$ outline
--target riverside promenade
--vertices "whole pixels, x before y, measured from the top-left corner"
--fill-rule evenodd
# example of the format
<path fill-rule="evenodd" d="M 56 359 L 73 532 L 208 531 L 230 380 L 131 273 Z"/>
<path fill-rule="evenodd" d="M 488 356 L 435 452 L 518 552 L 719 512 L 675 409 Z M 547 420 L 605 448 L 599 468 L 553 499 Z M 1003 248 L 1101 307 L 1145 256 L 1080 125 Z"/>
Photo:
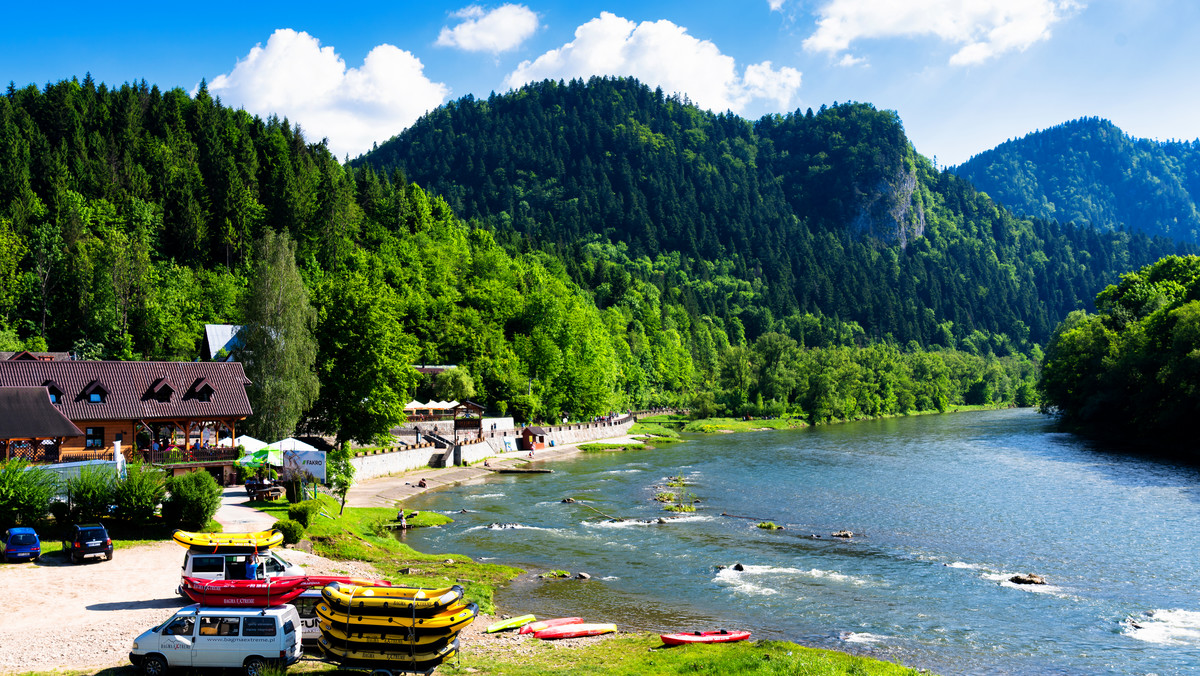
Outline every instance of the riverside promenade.
<path fill-rule="evenodd" d="M 568 457 L 581 452 L 578 444 L 556 446 L 535 451 L 533 459 L 529 458 L 527 451 L 517 451 L 498 454 L 488 458 L 490 467 L 484 467 L 482 463 L 469 466 L 454 466 L 443 468 L 420 468 L 400 473 L 368 479 L 354 484 L 347 495 L 346 505 L 354 507 L 384 507 L 395 508 L 398 502 L 425 491 L 462 483 L 482 481 L 501 468 L 546 468 L 545 464 L 551 461 Z M 639 438 L 624 435 L 601 440 L 602 443 L 624 443 L 637 444 L 643 441 Z M 418 482 L 423 478 L 427 481 L 425 488 L 418 487 Z"/>

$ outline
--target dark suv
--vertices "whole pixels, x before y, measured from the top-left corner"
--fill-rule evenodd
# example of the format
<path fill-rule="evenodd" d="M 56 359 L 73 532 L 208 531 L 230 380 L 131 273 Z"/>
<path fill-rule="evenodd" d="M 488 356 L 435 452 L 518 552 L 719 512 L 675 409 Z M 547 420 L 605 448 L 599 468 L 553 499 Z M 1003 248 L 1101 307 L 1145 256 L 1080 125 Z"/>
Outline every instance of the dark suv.
<path fill-rule="evenodd" d="M 102 524 L 79 524 L 74 526 L 63 543 L 63 551 L 69 553 L 70 558 L 73 563 L 78 563 L 85 557 L 103 555 L 107 561 L 113 559 L 113 542 Z"/>

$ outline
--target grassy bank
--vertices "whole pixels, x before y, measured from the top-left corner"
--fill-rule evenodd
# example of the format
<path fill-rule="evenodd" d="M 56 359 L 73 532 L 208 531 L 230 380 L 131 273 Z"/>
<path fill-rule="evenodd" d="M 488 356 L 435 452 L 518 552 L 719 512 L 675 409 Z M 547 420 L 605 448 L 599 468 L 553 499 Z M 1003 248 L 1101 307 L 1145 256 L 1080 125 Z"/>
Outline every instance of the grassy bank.
<path fill-rule="evenodd" d="M 423 554 L 397 540 L 389 526 L 395 524 L 396 510 L 391 508 L 348 508 L 340 515 L 335 500 L 322 495 L 323 514 L 314 514 L 305 536 L 313 542 L 314 552 L 328 558 L 365 561 L 373 564 L 382 576 L 397 584 L 424 587 L 439 587 L 457 583 L 463 585 L 467 597 L 479 604 L 481 612 L 495 613 L 493 593 L 497 585 L 509 581 L 521 573 L 519 569 L 502 565 L 478 563 L 465 556 L 450 554 Z M 452 522 L 448 516 L 432 512 L 422 512 L 407 519 L 411 527 L 426 527 Z M 247 503 L 280 519 L 287 519 L 289 503 L 285 501 Z"/>
<path fill-rule="evenodd" d="M 649 433 L 658 434 L 649 430 L 662 430 L 672 433 L 677 437 L 680 432 L 702 434 L 761 431 L 766 430 L 796 429 L 810 426 L 811 424 L 798 417 L 786 417 L 767 419 L 748 419 L 719 417 L 696 419 L 680 414 L 665 414 L 641 419 L 631 430 L 631 434 Z M 1000 410 L 1008 405 L 963 405 L 948 406 L 946 410 L 911 411 L 901 414 L 893 414 L 853 420 L 831 420 L 820 422 L 821 425 L 842 423 L 866 420 L 987 410 Z"/>

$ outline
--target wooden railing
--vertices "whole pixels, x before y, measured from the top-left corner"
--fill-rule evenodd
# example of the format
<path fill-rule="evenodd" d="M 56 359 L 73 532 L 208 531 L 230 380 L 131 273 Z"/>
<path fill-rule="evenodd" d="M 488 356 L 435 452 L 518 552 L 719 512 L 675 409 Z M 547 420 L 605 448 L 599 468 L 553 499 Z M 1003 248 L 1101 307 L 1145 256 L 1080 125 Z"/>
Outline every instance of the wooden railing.
<path fill-rule="evenodd" d="M 232 448 L 209 448 L 193 449 L 181 447 L 174 447 L 169 449 L 155 451 L 147 449 L 142 449 L 138 451 L 139 456 L 146 462 L 152 464 L 175 464 L 199 462 L 208 462 L 234 460 L 239 456 L 237 450 Z"/>

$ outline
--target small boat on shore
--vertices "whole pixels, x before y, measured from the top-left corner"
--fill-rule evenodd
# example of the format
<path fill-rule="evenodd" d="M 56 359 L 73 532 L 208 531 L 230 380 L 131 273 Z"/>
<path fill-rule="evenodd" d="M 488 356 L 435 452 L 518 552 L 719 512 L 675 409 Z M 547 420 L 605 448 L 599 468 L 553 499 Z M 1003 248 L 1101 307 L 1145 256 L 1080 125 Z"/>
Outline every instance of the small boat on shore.
<path fill-rule="evenodd" d="M 617 625 L 610 623 L 585 623 L 581 624 L 567 624 L 543 629 L 534 633 L 535 638 L 547 640 L 593 636 L 617 632 Z"/>
<path fill-rule="evenodd" d="M 583 623 L 582 617 L 565 617 L 563 618 L 558 618 L 536 621 L 526 624 L 520 628 L 519 634 L 524 634 L 536 632 L 545 629 L 558 626 Z"/>
<path fill-rule="evenodd" d="M 393 586 L 381 587 L 344 585 L 334 582 L 322 588 L 322 596 L 333 612 L 355 615 L 403 615 L 409 617 L 433 617 L 463 599 L 464 589 L 459 585 L 443 588 L 422 588 Z"/>
<path fill-rule="evenodd" d="M 661 635 L 661 639 L 665 645 L 679 645 L 697 643 L 720 643 L 741 641 L 749 638 L 751 632 L 743 630 L 721 630 L 712 631 L 665 634 Z"/>
<path fill-rule="evenodd" d="M 493 633 L 510 629 L 517 629 L 536 620 L 535 616 L 531 614 L 527 614 L 494 623 L 486 628 L 486 633 Z"/>
<path fill-rule="evenodd" d="M 277 530 L 234 533 L 201 533 L 176 530 L 173 535 L 173 540 L 179 545 L 192 550 L 214 553 L 229 550 L 229 553 L 246 553 L 250 551 L 260 551 L 277 547 L 283 543 L 283 533 Z"/>

